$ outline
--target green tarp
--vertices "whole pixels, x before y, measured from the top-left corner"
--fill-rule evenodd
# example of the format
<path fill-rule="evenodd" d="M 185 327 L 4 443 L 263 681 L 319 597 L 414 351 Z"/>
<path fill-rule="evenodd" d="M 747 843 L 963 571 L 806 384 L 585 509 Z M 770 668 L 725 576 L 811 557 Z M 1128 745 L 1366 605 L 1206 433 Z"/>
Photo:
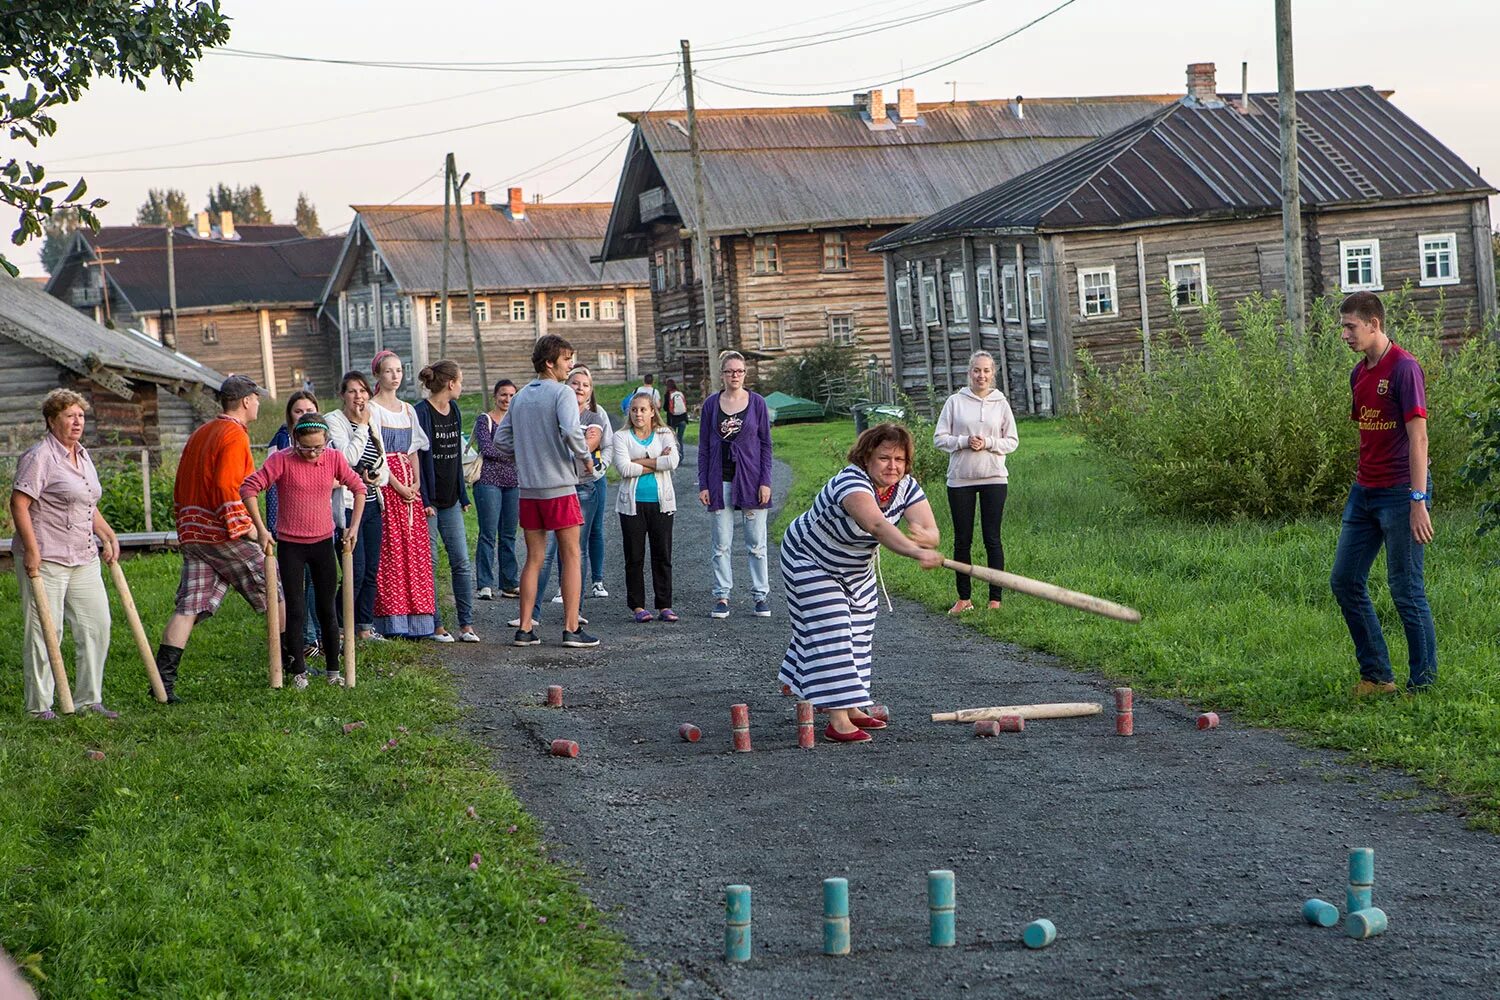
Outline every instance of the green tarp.
<path fill-rule="evenodd" d="M 823 407 L 812 401 L 777 391 L 769 394 L 764 398 L 771 412 L 772 421 L 782 423 L 800 420 L 822 420 L 825 415 Z"/>

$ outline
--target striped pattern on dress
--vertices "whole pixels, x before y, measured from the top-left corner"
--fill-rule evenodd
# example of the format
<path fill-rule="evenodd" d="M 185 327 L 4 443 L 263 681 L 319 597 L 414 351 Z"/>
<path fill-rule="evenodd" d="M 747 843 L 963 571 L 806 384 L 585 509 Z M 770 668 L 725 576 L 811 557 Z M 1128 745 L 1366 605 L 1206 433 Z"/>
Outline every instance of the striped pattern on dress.
<path fill-rule="evenodd" d="M 789 686 L 796 697 L 822 708 L 851 708 L 870 704 L 871 653 L 877 606 L 875 560 L 879 544 L 843 507 L 843 501 L 856 492 L 876 496 L 870 479 L 863 469 L 849 464 L 824 486 L 808 511 L 797 518 L 789 528 L 781 545 L 780 560 L 793 636 L 779 671 L 780 682 Z M 889 508 L 883 512 L 888 522 L 896 524 L 909 507 L 927 499 L 919 484 L 909 475 L 899 483 Z"/>

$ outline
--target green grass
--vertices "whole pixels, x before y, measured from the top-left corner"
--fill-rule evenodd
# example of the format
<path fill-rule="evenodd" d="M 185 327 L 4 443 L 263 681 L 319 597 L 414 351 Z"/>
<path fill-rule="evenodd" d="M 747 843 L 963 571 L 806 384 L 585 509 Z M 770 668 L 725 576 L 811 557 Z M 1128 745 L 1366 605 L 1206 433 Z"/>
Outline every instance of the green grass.
<path fill-rule="evenodd" d="M 1340 749 L 1374 765 L 1402 768 L 1457 797 L 1475 824 L 1500 832 L 1500 678 L 1495 669 L 1500 620 L 1500 570 L 1493 548 L 1475 540 L 1473 512 L 1439 507 L 1434 516 L 1439 534 L 1428 555 L 1427 584 L 1438 630 L 1439 678 L 1436 691 L 1418 698 L 1355 702 L 1347 691 L 1358 678 L 1351 641 L 1327 584 L 1339 527 L 1335 518 L 1201 523 L 1143 515 L 1102 476 L 1076 429 L 1064 422 L 1027 421 L 1020 424 L 1021 448 L 1008 461 L 1011 479 L 1004 526 L 1007 569 L 1134 606 L 1143 613 L 1143 624 L 1131 627 L 1019 595 L 1008 595 L 1002 612 L 980 612 L 964 620 L 988 635 L 1052 653 L 1147 692 L 1234 714 L 1236 721 L 1291 729 L 1308 745 Z M 775 430 L 776 455 L 797 470 L 796 483 L 778 528 L 807 507 L 852 440 L 852 423 L 784 426 Z M 897 591 L 940 613 L 955 600 L 951 573 L 924 571 L 900 558 L 885 561 L 886 581 Z M 1378 561 L 1371 584 L 1399 681 L 1404 681 L 1405 643 Z M 949 552 L 951 523 L 941 481 L 929 485 L 929 495 Z"/>
<path fill-rule="evenodd" d="M 263 621 L 233 595 L 217 617 L 196 631 L 178 687 L 186 702 L 168 709 L 147 701 L 144 676 L 119 607 L 105 682 L 106 702 L 124 713 L 115 723 L 86 717 L 47 724 L 23 721 L 19 654 L 13 641 L 0 655 L 0 913 L 0 946 L 24 962 L 48 997 L 470 997 L 474 996 L 599 997 L 618 995 L 623 946 L 580 892 L 571 873 L 548 860 L 536 826 L 489 766 L 483 748 L 454 734 L 458 698 L 446 674 L 418 662 L 422 647 L 398 642 L 361 646 L 360 686 L 347 692 L 316 681 L 304 692 L 266 688 Z M 174 556 L 152 556 L 128 562 L 127 573 L 147 623 L 161 623 L 170 610 L 179 564 Z M 0 576 L 0 630 L 17 635 L 20 615 L 16 581 Z M 367 725 L 346 735 L 341 725 L 357 719 Z M 103 762 L 86 758 L 90 748 L 105 752 Z M 478 871 L 468 868 L 473 853 L 483 855 Z"/>

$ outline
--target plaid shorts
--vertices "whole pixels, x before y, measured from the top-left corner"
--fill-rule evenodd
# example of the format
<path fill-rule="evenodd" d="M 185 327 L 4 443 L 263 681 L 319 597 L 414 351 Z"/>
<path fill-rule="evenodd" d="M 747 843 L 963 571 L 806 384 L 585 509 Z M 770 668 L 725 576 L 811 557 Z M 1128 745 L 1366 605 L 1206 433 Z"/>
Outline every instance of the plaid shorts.
<path fill-rule="evenodd" d="M 181 546 L 183 561 L 175 608 L 177 614 L 194 616 L 200 620 L 214 614 L 231 587 L 238 591 L 257 613 L 266 611 L 265 592 L 264 552 L 251 538 L 239 538 L 220 544 L 187 543 Z"/>

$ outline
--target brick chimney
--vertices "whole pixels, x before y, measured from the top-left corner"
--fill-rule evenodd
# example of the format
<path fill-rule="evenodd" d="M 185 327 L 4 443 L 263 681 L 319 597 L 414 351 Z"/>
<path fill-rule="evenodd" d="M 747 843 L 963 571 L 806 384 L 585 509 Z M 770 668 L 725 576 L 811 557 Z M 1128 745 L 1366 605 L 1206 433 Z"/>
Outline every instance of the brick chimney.
<path fill-rule="evenodd" d="M 483 190 L 476 190 L 471 192 L 471 205 L 483 205 L 487 204 L 487 192 Z"/>
<path fill-rule="evenodd" d="M 195 221 L 196 234 L 198 238 L 205 239 L 210 238 L 211 232 L 208 211 L 201 211 L 196 214 Z"/>
<path fill-rule="evenodd" d="M 232 240 L 236 238 L 235 230 L 232 211 L 220 211 L 220 234 L 222 239 L 227 240 Z"/>
<path fill-rule="evenodd" d="M 903 123 L 915 121 L 919 114 L 916 101 L 914 88 L 898 88 L 898 116 Z"/>
<path fill-rule="evenodd" d="M 513 220 L 525 219 L 525 205 L 522 187 L 509 187 L 508 192 L 509 211 Z"/>
<path fill-rule="evenodd" d="M 1216 68 L 1213 62 L 1188 64 L 1186 72 L 1187 86 L 1187 96 L 1205 104 L 1219 102 L 1216 83 Z"/>
<path fill-rule="evenodd" d="M 883 90 L 873 89 L 868 92 L 868 114 L 872 124 L 884 124 L 887 120 L 886 106 L 884 102 Z"/>

